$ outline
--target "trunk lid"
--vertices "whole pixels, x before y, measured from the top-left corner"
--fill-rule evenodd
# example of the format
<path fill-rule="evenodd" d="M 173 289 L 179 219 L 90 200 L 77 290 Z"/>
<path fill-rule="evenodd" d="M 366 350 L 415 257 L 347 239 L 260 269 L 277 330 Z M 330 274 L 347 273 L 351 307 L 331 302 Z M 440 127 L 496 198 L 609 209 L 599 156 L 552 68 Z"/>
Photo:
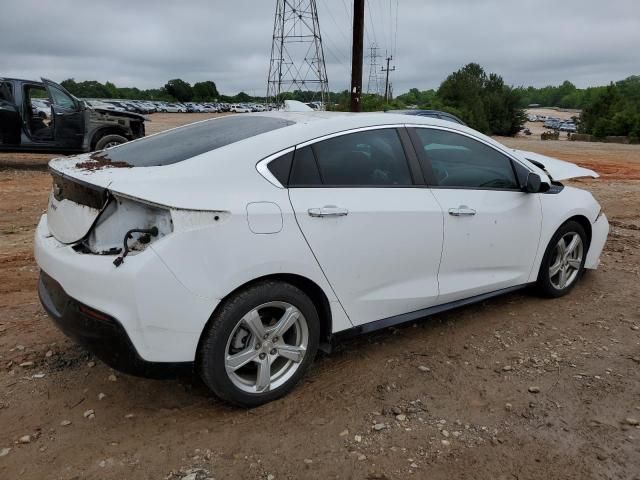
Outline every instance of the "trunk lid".
<path fill-rule="evenodd" d="M 557 159 L 536 153 L 527 151 L 515 150 L 515 153 L 521 158 L 532 163 L 539 168 L 543 168 L 553 179 L 558 181 L 584 177 L 598 178 L 599 174 L 592 170 L 584 168 L 569 162 Z"/>
<path fill-rule="evenodd" d="M 110 196 L 107 188 L 112 182 L 117 170 L 122 170 L 122 168 L 113 168 L 120 165 L 108 166 L 91 159 L 93 154 L 87 154 L 74 157 L 57 159 L 51 161 L 49 165 L 53 181 L 53 186 L 49 198 L 47 214 L 49 231 L 59 242 L 67 244 L 74 243 L 84 238 L 109 202 Z"/>

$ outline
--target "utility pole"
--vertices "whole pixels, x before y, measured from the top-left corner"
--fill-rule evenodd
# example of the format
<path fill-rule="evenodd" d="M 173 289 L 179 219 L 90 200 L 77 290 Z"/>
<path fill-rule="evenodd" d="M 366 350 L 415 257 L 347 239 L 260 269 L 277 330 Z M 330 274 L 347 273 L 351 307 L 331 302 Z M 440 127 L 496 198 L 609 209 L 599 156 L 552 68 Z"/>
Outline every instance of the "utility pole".
<path fill-rule="evenodd" d="M 386 58 L 387 68 L 386 66 L 386 70 L 383 66 L 381 72 L 386 72 L 385 93 L 385 102 L 388 103 L 389 99 L 389 73 L 396 70 L 396 68 L 394 65 L 391 69 L 390 67 L 390 63 L 393 58 L 394 57 L 390 56 Z"/>
<path fill-rule="evenodd" d="M 353 33 L 352 56 L 351 102 L 350 103 L 350 111 L 355 112 L 362 112 L 362 103 L 361 99 L 362 93 L 363 61 L 364 28 L 365 12 L 365 0 L 354 0 L 353 17 Z"/>

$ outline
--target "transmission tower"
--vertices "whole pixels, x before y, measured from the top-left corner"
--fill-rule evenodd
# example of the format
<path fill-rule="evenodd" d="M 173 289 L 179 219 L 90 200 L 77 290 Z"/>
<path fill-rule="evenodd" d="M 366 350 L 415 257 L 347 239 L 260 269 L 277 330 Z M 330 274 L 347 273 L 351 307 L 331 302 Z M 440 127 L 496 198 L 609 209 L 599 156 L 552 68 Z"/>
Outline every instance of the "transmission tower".
<path fill-rule="evenodd" d="M 378 54 L 379 47 L 374 43 L 369 47 L 370 52 L 368 57 L 369 63 L 369 74 L 366 93 L 371 94 L 380 95 L 381 90 L 380 87 L 379 69 L 378 60 L 382 56 Z"/>
<path fill-rule="evenodd" d="M 316 4 L 316 0 L 277 0 L 272 41 L 272 47 L 267 89 L 267 98 L 270 103 L 280 104 L 283 99 L 283 94 L 297 90 L 314 92 L 312 101 L 320 101 L 324 107 L 328 99 L 328 83 Z"/>

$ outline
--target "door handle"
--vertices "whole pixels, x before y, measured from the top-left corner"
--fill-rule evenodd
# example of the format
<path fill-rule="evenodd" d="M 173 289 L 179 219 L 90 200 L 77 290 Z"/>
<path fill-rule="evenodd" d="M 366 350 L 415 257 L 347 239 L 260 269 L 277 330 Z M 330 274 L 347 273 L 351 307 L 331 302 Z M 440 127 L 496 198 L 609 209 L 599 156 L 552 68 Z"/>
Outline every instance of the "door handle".
<path fill-rule="evenodd" d="M 347 209 L 329 205 L 321 208 L 312 208 L 308 209 L 308 214 L 312 217 L 320 218 L 325 217 L 339 217 L 348 215 L 348 211 Z"/>
<path fill-rule="evenodd" d="M 472 216 L 476 214 L 476 210 L 469 207 L 465 205 L 462 205 L 457 208 L 452 208 L 448 211 L 450 215 L 455 216 Z"/>

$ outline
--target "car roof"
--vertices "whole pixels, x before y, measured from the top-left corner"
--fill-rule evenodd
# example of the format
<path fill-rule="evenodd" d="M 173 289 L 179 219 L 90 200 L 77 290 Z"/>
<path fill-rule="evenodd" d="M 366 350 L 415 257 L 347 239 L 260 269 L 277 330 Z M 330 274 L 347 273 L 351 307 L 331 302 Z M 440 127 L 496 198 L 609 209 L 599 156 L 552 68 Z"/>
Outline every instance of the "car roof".
<path fill-rule="evenodd" d="M 100 180 L 115 192 L 126 194 L 152 202 L 177 208 L 198 209 L 205 205 L 212 205 L 223 210 L 227 208 L 230 201 L 237 196 L 237 188 L 244 188 L 248 191 L 256 192 L 274 187 L 256 169 L 257 164 L 267 158 L 272 158 L 290 151 L 294 146 L 335 134 L 372 127 L 430 126 L 469 135 L 494 146 L 505 153 L 510 152 L 506 147 L 478 132 L 467 127 L 447 120 L 393 113 L 349 113 L 320 111 L 298 112 L 270 111 L 243 114 L 242 119 L 266 117 L 285 119 L 289 125 L 249 137 L 165 166 L 127 169 L 107 169 L 92 173 L 91 182 Z M 200 124 L 207 123 L 215 128 L 214 124 L 236 116 L 222 116 L 195 123 Z M 152 136 L 114 147 L 114 151 L 138 143 L 141 148 Z M 75 166 L 77 159 L 60 159 L 60 168 L 65 168 L 65 162 Z M 178 181 L 190 186 L 189 188 L 174 188 Z M 155 135 L 168 135 L 170 130 Z M 189 124 L 176 129 L 190 128 Z M 215 190 L 210 188 L 215 183 Z"/>
<path fill-rule="evenodd" d="M 247 138 L 193 158 L 187 161 L 195 170 L 202 161 L 202 169 L 214 158 L 233 170 L 245 162 L 238 162 L 237 158 L 246 158 L 248 162 L 254 164 L 261 159 L 301 144 L 335 134 L 370 127 L 417 125 L 432 126 L 462 132 L 497 146 L 504 150 L 505 148 L 490 138 L 468 127 L 450 121 L 435 118 L 383 112 L 367 113 L 357 113 L 314 111 L 304 112 L 263 111 L 247 114 L 256 118 L 263 117 L 280 118 L 290 122 L 288 126 Z M 218 122 L 230 117 L 224 116 L 202 121 L 205 122 Z M 186 126 L 177 128 L 190 128 Z"/>

